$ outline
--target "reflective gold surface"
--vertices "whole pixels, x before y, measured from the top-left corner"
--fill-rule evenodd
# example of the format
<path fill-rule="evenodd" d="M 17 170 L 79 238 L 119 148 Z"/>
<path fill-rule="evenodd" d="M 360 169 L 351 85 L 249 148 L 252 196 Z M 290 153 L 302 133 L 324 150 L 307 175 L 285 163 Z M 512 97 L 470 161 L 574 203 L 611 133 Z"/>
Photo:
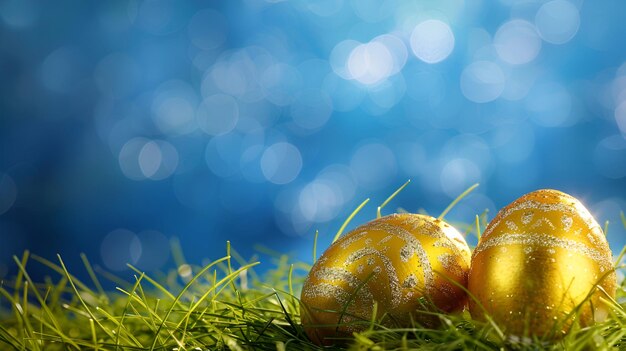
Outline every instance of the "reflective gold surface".
<path fill-rule="evenodd" d="M 469 279 L 469 290 L 498 325 L 502 326 L 507 334 L 521 336 L 557 336 L 567 331 L 576 315 L 583 326 L 605 318 L 609 310 L 598 298 L 603 294 L 593 286 L 597 283 L 613 297 L 616 290 L 616 276 L 612 268 L 612 255 L 601 228 L 586 209 L 577 199 L 556 190 L 539 190 L 525 195 L 501 210 L 488 226 L 473 253 Z M 476 302 L 470 301 L 469 306 L 472 317 L 484 320 L 484 311 Z M 580 304 L 579 314 L 574 309 Z M 591 293 L 591 299 L 585 299 Z"/>
<path fill-rule="evenodd" d="M 470 251 L 463 237 L 452 227 L 444 222 L 428 216 L 412 214 L 395 214 L 371 221 L 347 234 L 328 248 L 312 268 L 304 284 L 301 299 L 302 322 L 309 337 L 319 344 L 332 343 L 324 337 L 348 335 L 363 328 L 372 317 L 374 302 L 378 303 L 377 320 L 386 325 L 409 326 L 412 318 L 419 321 L 425 317 L 414 312 L 420 308 L 420 298 L 426 298 L 441 310 L 452 311 L 462 309 L 467 299 L 463 290 L 451 283 L 448 278 L 466 287 L 470 258 Z M 348 324 L 337 328 L 336 324 Z"/>

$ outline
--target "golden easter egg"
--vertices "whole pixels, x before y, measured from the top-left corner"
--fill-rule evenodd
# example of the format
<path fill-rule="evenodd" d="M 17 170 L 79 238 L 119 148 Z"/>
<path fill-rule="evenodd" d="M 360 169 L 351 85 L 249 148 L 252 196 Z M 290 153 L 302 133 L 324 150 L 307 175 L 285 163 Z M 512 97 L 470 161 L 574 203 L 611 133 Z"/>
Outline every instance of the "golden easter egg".
<path fill-rule="evenodd" d="M 373 316 L 380 324 L 401 327 L 409 327 L 412 321 L 426 321 L 425 317 L 416 312 L 426 304 L 444 311 L 455 311 L 463 308 L 467 301 L 466 293 L 457 285 L 466 286 L 470 260 L 470 251 L 464 239 L 456 229 L 441 220 L 424 215 L 412 214 L 393 214 L 369 222 L 357 228 L 333 243 L 313 266 L 304 283 L 301 295 L 301 318 L 305 331 L 311 340 L 321 345 L 333 343 L 332 337 L 343 337 L 366 328 Z"/>
<path fill-rule="evenodd" d="M 604 319 L 608 313 L 608 307 L 599 299 L 604 293 L 596 287 L 601 287 L 611 298 L 615 296 L 617 282 L 612 263 L 612 254 L 601 228 L 583 204 L 574 197 L 556 190 L 539 190 L 527 194 L 500 210 L 496 217 L 490 222 L 473 253 L 469 278 L 469 290 L 476 300 L 470 299 L 469 307 L 472 317 L 484 321 L 486 312 L 509 335 L 519 336 L 558 337 L 566 333 L 575 321 L 585 326 Z"/>

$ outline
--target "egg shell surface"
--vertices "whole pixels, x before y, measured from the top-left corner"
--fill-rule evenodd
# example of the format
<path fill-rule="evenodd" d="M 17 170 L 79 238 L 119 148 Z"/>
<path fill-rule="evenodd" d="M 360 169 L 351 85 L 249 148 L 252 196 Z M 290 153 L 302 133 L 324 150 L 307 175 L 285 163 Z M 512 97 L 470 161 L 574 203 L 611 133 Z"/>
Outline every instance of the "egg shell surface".
<path fill-rule="evenodd" d="M 374 311 L 374 302 L 378 303 L 376 320 L 383 324 L 398 327 L 411 327 L 411 320 L 426 322 L 426 318 L 415 312 L 424 308 L 425 302 L 441 311 L 451 312 L 463 309 L 467 300 L 466 294 L 460 286 L 466 286 L 470 260 L 470 250 L 461 234 L 453 227 L 441 220 L 428 216 L 416 214 L 394 214 L 368 222 L 345 235 L 332 244 L 314 264 L 303 286 L 301 297 L 301 310 L 302 322 L 309 337 L 319 344 L 333 343 L 329 338 L 350 335 L 367 327 Z"/>
<path fill-rule="evenodd" d="M 605 319 L 609 308 L 599 299 L 604 294 L 596 288 L 596 284 L 611 297 L 615 296 L 617 284 L 612 262 L 612 253 L 601 228 L 583 204 L 575 198 L 560 191 L 548 189 L 528 193 L 502 209 L 487 227 L 473 253 L 469 278 L 469 291 L 477 299 L 468 301 L 472 317 L 483 321 L 487 313 L 507 334 L 521 336 L 557 337 L 567 332 L 572 323 L 577 320 L 583 327 Z"/>

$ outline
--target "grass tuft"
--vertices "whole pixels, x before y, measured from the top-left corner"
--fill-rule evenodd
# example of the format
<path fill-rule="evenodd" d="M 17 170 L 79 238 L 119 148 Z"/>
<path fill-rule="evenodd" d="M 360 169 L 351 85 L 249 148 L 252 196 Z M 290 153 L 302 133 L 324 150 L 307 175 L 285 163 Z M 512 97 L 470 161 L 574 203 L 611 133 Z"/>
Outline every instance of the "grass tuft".
<path fill-rule="evenodd" d="M 457 314 L 445 314 L 430 310 L 424 311 L 440 321 L 438 327 L 428 327 L 415 323 L 409 328 L 392 328 L 377 321 L 377 305 L 362 331 L 356 333 L 341 346 L 320 347 L 308 340 L 300 322 L 300 289 L 312 264 L 295 260 L 286 255 L 263 249 L 271 257 L 265 274 L 255 272 L 260 263 L 257 259 L 245 260 L 227 242 L 226 255 L 203 266 L 187 263 L 176 240 L 172 242 L 176 267 L 168 273 L 152 277 L 133 265 L 128 265 L 132 275 L 124 279 L 93 267 L 84 254 L 80 256 L 90 282 L 81 282 L 59 256 L 56 263 L 27 252 L 13 259 L 18 270 L 15 277 L 0 282 L 0 350 L 166 350 L 170 351 L 241 350 L 439 350 L 567 350 L 626 349 L 626 281 L 620 281 L 616 299 L 605 293 L 601 300 L 610 308 L 608 319 L 588 327 L 574 325 L 569 333 L 558 339 L 520 338 L 506 336 L 498 325 L 488 318 L 483 322 L 473 320 L 467 311 Z M 36 264 L 50 269 L 51 277 L 42 282 L 32 281 L 27 268 Z M 486 212 L 465 226 L 479 237 L 486 225 Z M 105 291 L 100 279 L 112 280 L 118 287 L 112 291 Z M 353 212 L 337 233 L 338 238 L 354 215 L 365 205 L 367 200 Z M 626 250 L 626 246 L 617 257 L 615 265 L 616 270 L 625 269 L 621 262 Z M 317 232 L 314 239 L 313 262 L 317 259 Z M 388 199 L 403 189 L 406 183 Z"/>
<path fill-rule="evenodd" d="M 227 265 L 232 256 L 225 256 L 202 267 L 189 265 L 195 274 L 188 279 L 179 276 L 174 280 L 158 281 L 142 272 L 135 275 L 129 290 L 119 287 L 114 291 L 104 291 L 94 285 L 93 289 L 70 274 L 62 259 L 56 264 L 41 259 L 36 261 L 27 253 L 21 259 L 15 258 L 22 281 L 3 281 L 0 287 L 0 349 L 31 350 L 313 350 L 323 349 L 308 340 L 300 324 L 299 291 L 310 264 L 290 260 L 285 254 L 272 259 L 274 267 L 264 275 L 252 274 L 258 262 Z M 410 328 L 391 328 L 377 324 L 376 318 L 372 318 L 362 332 L 356 333 L 344 348 L 356 350 L 403 350 L 420 349 L 455 350 L 462 349 L 485 350 L 518 349 L 522 350 L 555 349 L 581 350 L 623 348 L 626 344 L 626 295 L 621 283 L 616 300 L 605 294 L 604 302 L 612 308 L 608 320 L 586 328 L 577 327 L 558 341 L 507 338 L 493 321 L 473 321 L 467 312 L 451 315 L 428 311 L 442 322 L 437 328 L 414 325 Z M 45 264 L 57 278 L 42 284 L 34 283 L 25 267 L 34 263 Z"/>

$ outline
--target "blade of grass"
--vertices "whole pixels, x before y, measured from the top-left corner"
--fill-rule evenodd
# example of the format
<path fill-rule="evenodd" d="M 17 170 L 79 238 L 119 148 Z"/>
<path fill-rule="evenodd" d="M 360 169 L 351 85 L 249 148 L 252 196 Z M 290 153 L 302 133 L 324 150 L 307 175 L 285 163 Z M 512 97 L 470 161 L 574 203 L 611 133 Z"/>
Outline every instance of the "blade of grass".
<path fill-rule="evenodd" d="M 102 296 L 106 296 L 106 295 L 103 288 L 92 267 L 87 257 L 84 253 L 81 253 L 80 256 L 83 263 L 92 281 L 96 287 L 97 290 L 101 297 Z"/>
<path fill-rule="evenodd" d="M 134 347 L 142 349 L 146 348 L 135 337 L 123 324 L 123 320 L 119 321 L 107 311 L 97 306 L 96 310 L 104 316 L 104 318 L 111 322 L 118 328 L 116 333 L 120 333 L 116 335 L 116 339 L 114 340 L 115 344 L 111 344 L 117 350 L 121 347 Z M 119 318 L 121 319 L 125 318 L 128 314 L 127 308 Z M 120 344 L 120 340 L 123 338 L 128 343 L 124 345 Z M 135 346 L 127 344 L 129 343 L 135 344 L 133 345 Z M 124 331 L 123 335 L 120 332 Z"/>
<path fill-rule="evenodd" d="M 18 270 L 18 271 L 14 287 L 14 300 L 17 301 L 19 300 L 19 293 L 21 289 L 21 285 L 23 282 L 23 274 L 22 270 Z M 21 264 L 24 268 L 26 267 L 29 257 L 30 253 L 27 249 L 22 255 Z"/>
<path fill-rule="evenodd" d="M 313 259 L 312 261 L 314 265 L 317 259 L 317 245 L 319 233 L 319 230 L 316 230 L 314 237 L 313 248 Z"/>
<path fill-rule="evenodd" d="M 194 276 L 192 278 L 179 293 L 170 307 L 163 318 L 161 323 L 157 329 L 151 346 L 149 350 L 152 351 L 155 349 L 157 341 L 158 336 L 163 327 L 165 323 L 168 319 L 174 308 L 176 304 L 182 297 L 186 291 L 190 288 L 192 284 L 208 270 L 219 263 L 231 258 L 227 256 L 212 262 L 204 267 Z"/>
<path fill-rule="evenodd" d="M 257 265 L 261 262 L 255 262 L 248 265 L 241 267 L 237 270 L 223 278 L 214 285 L 206 292 L 202 295 L 198 301 L 188 310 L 187 314 L 190 314 L 197 309 L 202 302 L 207 299 L 209 295 L 214 294 L 214 298 L 221 293 L 221 291 L 226 287 L 222 284 L 229 283 L 233 280 L 232 279 L 236 278 L 240 271 L 244 270 Z M 221 286 L 223 287 L 218 290 L 217 288 Z"/>
<path fill-rule="evenodd" d="M 26 333 L 33 339 L 34 333 L 34 328 L 33 328 L 29 318 L 29 311 L 28 290 L 29 290 L 28 286 L 28 282 L 24 282 L 23 287 L 22 302 L 21 304 L 22 308 L 22 312 L 24 323 Z M 35 339 L 31 340 L 31 344 L 34 350 L 40 350 L 39 344 L 38 344 Z M 49 289 L 46 295 L 49 293 Z M 44 300 L 45 303 L 45 297 Z"/>
<path fill-rule="evenodd" d="M 92 341 L 94 346 L 93 350 L 96 351 L 100 350 L 99 349 L 98 344 L 98 340 L 94 324 L 94 320 L 90 318 L 89 321 L 91 331 L 92 335 Z"/>
<path fill-rule="evenodd" d="M 460 201 L 475 189 L 479 186 L 479 183 L 475 183 L 467 189 L 451 202 L 438 217 L 439 220 L 443 220 L 449 211 Z"/>
<path fill-rule="evenodd" d="M 71 345 L 77 349 L 79 349 L 78 345 L 70 338 L 63 333 L 61 327 L 54 314 L 46 304 L 41 295 L 35 287 L 32 280 L 24 267 L 19 259 L 15 256 L 13 256 L 14 261 L 17 265 L 23 276 L 29 284 L 37 300 L 52 324 L 53 328 L 50 328 L 61 338 L 61 342 L 67 347 L 67 345 Z"/>
<path fill-rule="evenodd" d="M 351 221 L 369 201 L 370 199 L 368 198 L 362 202 L 348 217 L 341 226 L 333 239 L 332 243 L 333 243 L 338 240 L 341 235 L 347 226 Z"/>
<path fill-rule="evenodd" d="M 122 311 L 120 320 L 118 324 L 117 323 L 117 328 L 115 340 L 116 350 L 118 350 L 120 345 L 119 343 L 120 337 L 126 316 L 127 316 L 127 312 L 132 300 L 130 296 L 136 293 L 135 292 L 140 283 L 143 279 L 146 276 L 142 273 L 139 278 L 136 278 L 136 282 L 130 292 L 130 294 Z M 129 334 L 137 346 L 143 347 L 139 341 L 135 339 L 133 335 Z"/>
<path fill-rule="evenodd" d="M 21 320 L 23 317 L 19 310 L 15 301 L 12 295 L 4 288 L 0 286 L 0 295 L 4 296 L 10 303 L 14 311 L 16 320 L 18 320 L 18 326 L 22 326 L 25 322 Z M 19 342 L 17 338 L 3 328 L 3 330 L 7 333 L 8 339 L 12 339 L 16 341 L 19 347 L 14 347 L 19 350 L 24 349 L 22 342 Z M 17 331 L 20 332 L 25 332 L 25 328 Z M 22 341 L 28 339 L 22 335 Z M 30 335 L 27 337 L 32 338 Z M 18 338 L 20 335 L 18 333 Z M 2 327 L 1 323 L 0 327 Z"/>
<path fill-rule="evenodd" d="M 400 187 L 385 200 L 377 209 L 377 218 L 381 218 L 381 210 L 394 198 L 412 181 L 409 179 Z"/>
<path fill-rule="evenodd" d="M 130 264 L 127 264 L 127 268 L 128 267 L 136 273 L 141 275 L 144 279 L 150 283 L 161 292 L 166 296 L 172 300 L 176 300 L 176 297 L 172 294 L 164 287 L 156 281 L 145 274 L 137 268 Z"/>
<path fill-rule="evenodd" d="M 32 259 L 40 263 L 56 272 L 62 276 L 72 280 L 73 284 L 82 290 L 89 293 L 95 297 L 97 297 L 97 294 L 94 294 L 88 286 L 73 275 L 70 274 L 60 266 L 44 258 L 37 255 L 32 255 Z"/>
<path fill-rule="evenodd" d="M 69 273 L 60 255 L 57 253 L 57 257 L 63 270 L 65 273 L 69 283 L 73 290 L 77 298 L 85 310 L 90 316 L 92 320 L 94 320 L 103 331 L 111 338 L 114 338 L 111 332 L 101 324 L 97 318 L 92 312 L 85 302 L 75 285 L 70 274 Z"/>
<path fill-rule="evenodd" d="M 25 349 L 25 346 L 3 326 L 0 323 L 0 340 L 6 343 L 12 347 L 17 350 L 21 350 Z"/>

